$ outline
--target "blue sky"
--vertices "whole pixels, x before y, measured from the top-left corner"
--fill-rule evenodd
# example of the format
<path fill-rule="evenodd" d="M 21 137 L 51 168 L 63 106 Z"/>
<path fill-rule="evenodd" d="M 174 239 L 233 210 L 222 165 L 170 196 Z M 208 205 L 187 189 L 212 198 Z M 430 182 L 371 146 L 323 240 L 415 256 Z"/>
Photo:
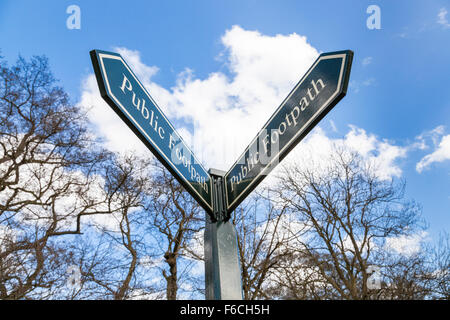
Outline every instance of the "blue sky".
<path fill-rule="evenodd" d="M 202 99 L 202 108 L 217 108 L 224 116 L 216 132 L 240 114 L 236 110 L 244 109 L 246 116 L 253 113 L 240 103 L 245 100 L 242 96 L 228 109 L 220 105 L 224 101 L 216 97 L 209 99 L 196 95 L 196 89 L 237 90 L 236 87 L 249 85 L 248 92 L 257 93 L 245 80 L 250 73 L 242 63 L 248 51 L 260 49 L 259 59 L 267 64 L 275 57 L 266 57 L 278 43 L 280 59 L 293 59 L 292 69 L 298 66 L 298 76 L 291 76 L 288 71 L 272 70 L 279 78 L 286 74 L 287 83 L 280 79 L 275 86 L 279 91 L 260 115 L 249 125 L 238 146 L 245 146 L 285 96 L 288 85 L 297 82 L 312 59 L 306 52 L 314 53 L 350 49 L 355 53 L 348 94 L 320 124 L 321 134 L 329 139 L 357 140 L 375 157 L 385 152 L 387 173 L 406 180 L 406 196 L 422 204 L 424 217 L 429 223 L 429 237 L 436 239 L 439 231 L 450 230 L 450 64 L 450 1 L 414 1 L 201 1 L 16 1 L 0 0 L 0 53 L 12 64 L 19 54 L 27 58 L 33 55 L 47 55 L 55 75 L 70 95 L 73 103 L 93 102 L 97 93 L 89 84 L 93 72 L 89 54 L 90 49 L 117 50 L 130 58 L 161 107 L 167 108 L 168 116 L 189 137 L 195 127 L 208 136 L 210 128 L 195 122 L 207 120 L 206 114 L 190 107 L 190 99 Z M 66 26 L 68 5 L 78 5 L 81 10 L 81 30 L 69 30 Z M 369 30 L 365 22 L 370 15 L 365 10 L 373 3 L 381 8 L 381 30 Z M 179 110 L 190 110 L 201 118 L 196 120 Z M 248 50 L 246 40 L 256 42 Z M 227 170 L 226 162 L 219 169 Z"/>

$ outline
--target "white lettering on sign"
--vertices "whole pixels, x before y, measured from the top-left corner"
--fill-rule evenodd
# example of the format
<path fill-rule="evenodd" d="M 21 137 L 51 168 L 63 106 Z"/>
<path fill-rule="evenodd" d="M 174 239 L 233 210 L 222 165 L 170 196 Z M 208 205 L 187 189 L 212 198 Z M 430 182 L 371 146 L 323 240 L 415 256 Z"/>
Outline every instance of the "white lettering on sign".
<path fill-rule="evenodd" d="M 240 184 L 257 163 L 266 164 L 270 162 L 272 154 L 274 156 L 274 150 L 279 150 L 279 143 L 280 137 L 284 135 L 289 127 L 296 127 L 298 123 L 298 119 L 310 104 L 311 102 L 315 100 L 326 86 L 323 80 L 319 78 L 317 81 L 312 80 L 309 87 L 306 92 L 306 95 L 301 98 L 290 112 L 285 114 L 284 119 L 278 126 L 277 128 L 271 130 L 270 134 L 265 131 L 267 130 L 262 130 L 258 138 L 260 146 L 259 150 L 264 152 L 263 153 L 257 152 L 252 153 L 252 150 L 249 151 L 249 156 L 241 167 L 240 172 L 230 178 L 231 191 L 234 191 L 236 185 Z"/>
<path fill-rule="evenodd" d="M 136 94 L 133 90 L 132 84 L 127 77 L 123 73 L 123 79 L 122 84 L 120 87 L 121 90 L 125 95 L 127 90 L 132 93 L 132 103 L 135 108 L 140 111 L 142 116 L 146 120 L 150 120 L 149 123 L 150 125 L 158 135 L 160 139 L 164 139 L 165 132 L 163 127 L 158 127 L 158 116 L 154 114 L 154 110 L 150 110 L 150 112 L 146 106 L 146 100 L 143 98 L 138 98 Z"/>
<path fill-rule="evenodd" d="M 208 185 L 205 178 L 200 175 L 192 164 L 191 159 L 191 153 L 183 147 L 184 145 L 180 143 L 180 138 L 174 134 L 169 134 L 169 142 L 168 146 L 171 151 L 172 149 L 171 156 L 172 163 L 178 165 L 182 165 L 187 169 L 191 179 L 191 181 L 198 183 L 206 193 L 209 193 Z M 140 98 L 133 90 L 132 84 L 125 74 L 123 74 L 123 79 L 121 84 L 119 87 L 123 94 L 131 96 L 132 105 L 139 111 L 141 116 L 145 119 L 161 140 L 165 140 L 165 132 L 164 128 L 158 125 L 158 115 L 155 114 L 153 110 L 146 107 L 146 102 L 145 98 Z"/>

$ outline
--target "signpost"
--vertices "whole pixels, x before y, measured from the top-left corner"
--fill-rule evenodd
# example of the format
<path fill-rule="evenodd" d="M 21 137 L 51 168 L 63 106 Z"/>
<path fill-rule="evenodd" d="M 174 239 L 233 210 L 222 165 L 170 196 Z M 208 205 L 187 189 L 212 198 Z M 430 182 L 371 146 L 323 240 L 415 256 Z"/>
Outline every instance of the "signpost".
<path fill-rule="evenodd" d="M 264 178 L 309 132 L 345 95 L 348 83 L 353 55 L 353 51 L 341 51 L 321 54 L 260 131 L 229 171 L 225 174 L 227 212 L 232 212 L 245 198 Z"/>
<path fill-rule="evenodd" d="M 353 56 L 353 51 L 342 51 L 321 54 L 268 121 L 227 173 L 212 169 L 208 171 L 200 164 L 153 99 L 120 55 L 115 53 L 92 49 L 90 53 L 101 95 L 111 107 L 207 212 L 205 234 L 205 290 L 207 299 L 242 299 L 242 289 L 236 231 L 229 219 L 232 212 L 263 179 L 313 128 L 346 94 Z"/>

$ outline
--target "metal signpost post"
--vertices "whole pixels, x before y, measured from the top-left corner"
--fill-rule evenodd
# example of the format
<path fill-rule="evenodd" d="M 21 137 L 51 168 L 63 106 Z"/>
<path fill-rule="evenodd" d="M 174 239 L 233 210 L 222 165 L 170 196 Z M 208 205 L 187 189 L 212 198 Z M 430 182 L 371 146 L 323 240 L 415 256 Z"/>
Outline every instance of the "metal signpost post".
<path fill-rule="evenodd" d="M 198 161 L 160 109 L 120 55 L 115 53 L 97 50 L 90 52 L 97 80 L 102 97 L 204 209 L 207 213 L 204 241 L 205 253 L 205 285 L 206 299 L 226 300 L 233 299 L 238 300 L 242 299 L 242 286 L 236 228 L 229 220 L 232 212 L 264 178 L 346 94 L 353 55 L 353 51 L 343 51 L 321 54 L 227 173 L 213 169 L 206 171 Z"/>
<path fill-rule="evenodd" d="M 240 266 L 238 253 L 237 234 L 234 226 L 229 220 L 230 216 L 226 209 L 224 183 L 224 176 L 225 172 L 210 168 L 209 172 L 213 182 L 214 190 L 213 195 L 214 211 L 217 221 L 213 223 L 208 216 L 207 219 L 204 239 L 205 253 L 205 279 L 206 284 L 205 291 L 206 299 L 211 300 L 242 300 L 242 288 Z"/>

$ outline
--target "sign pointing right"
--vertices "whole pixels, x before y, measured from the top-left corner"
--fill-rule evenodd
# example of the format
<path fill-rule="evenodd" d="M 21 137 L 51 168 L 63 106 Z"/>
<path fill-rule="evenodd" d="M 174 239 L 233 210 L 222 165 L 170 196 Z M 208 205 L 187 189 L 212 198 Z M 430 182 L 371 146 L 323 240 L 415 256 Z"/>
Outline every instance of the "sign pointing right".
<path fill-rule="evenodd" d="M 321 54 L 279 107 L 231 168 L 225 175 L 227 211 L 231 213 L 264 178 L 311 130 L 346 94 L 353 56 L 353 52 L 348 50 Z"/>

